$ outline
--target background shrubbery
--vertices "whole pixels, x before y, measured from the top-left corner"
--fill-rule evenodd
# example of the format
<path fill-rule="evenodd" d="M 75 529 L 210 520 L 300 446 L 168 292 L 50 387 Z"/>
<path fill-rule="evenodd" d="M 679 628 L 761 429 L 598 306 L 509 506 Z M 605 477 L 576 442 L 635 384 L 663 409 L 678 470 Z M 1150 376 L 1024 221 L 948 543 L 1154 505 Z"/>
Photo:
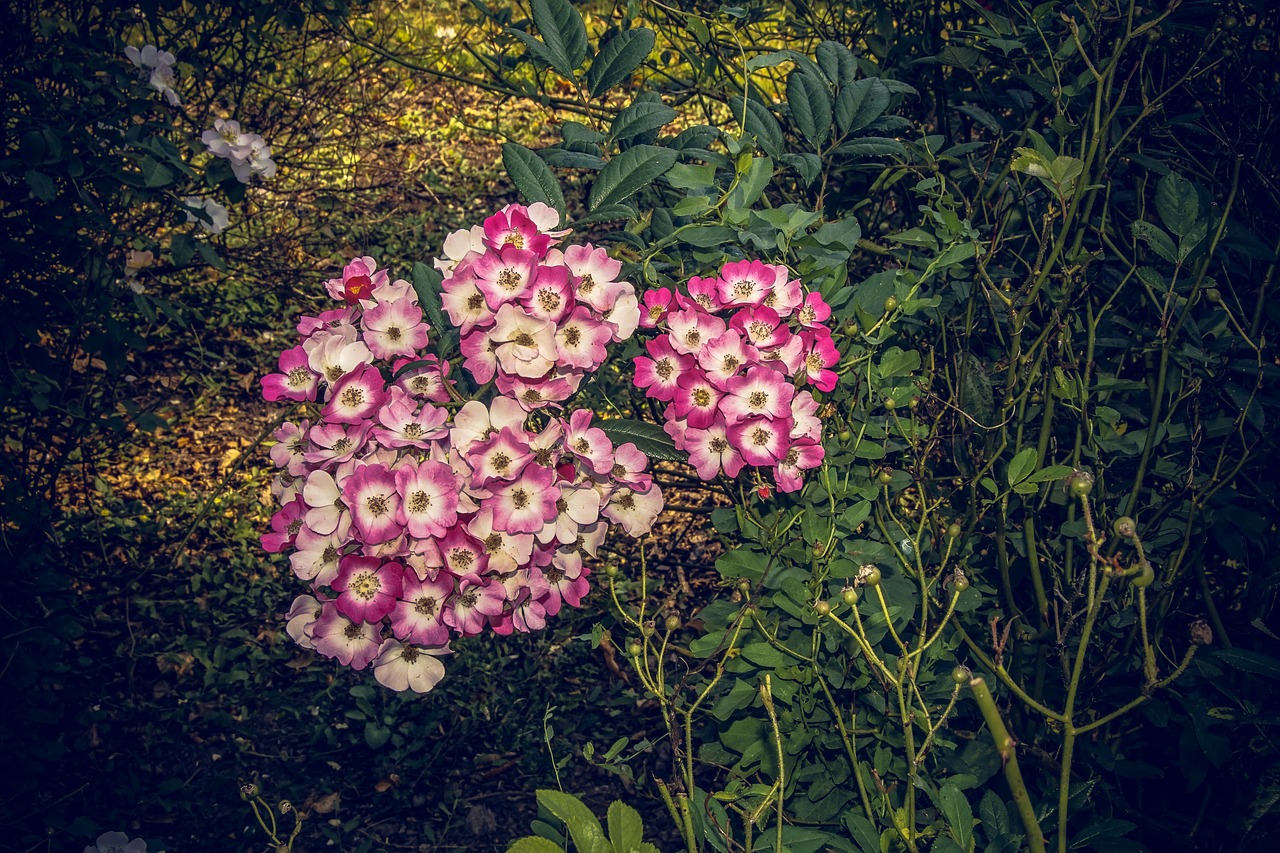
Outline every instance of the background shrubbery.
<path fill-rule="evenodd" d="M 541 1 L 532 7 L 363 4 L 48 3 L 4 12 L 3 292 L 0 487 L 9 589 L 3 599 L 3 747 L 16 785 L 0 806 L 10 849 L 80 849 L 103 830 L 122 829 L 171 850 L 266 843 L 238 789 L 246 781 L 307 811 L 298 847 L 501 849 L 536 816 L 535 788 L 560 787 L 583 795 L 599 815 L 617 797 L 639 806 L 659 848 L 773 849 L 778 832 L 790 850 L 1020 850 L 1029 833 L 964 670 L 983 678 L 1016 744 L 1025 807 L 1056 847 L 1061 824 L 1075 850 L 1233 850 L 1263 846 L 1277 835 L 1274 439 L 1277 211 L 1275 12 L 1251 3 L 1098 4 L 582 4 Z M 439 252 L 442 236 L 519 197 L 559 204 L 580 234 L 611 244 L 637 289 L 677 286 L 740 255 L 788 265 L 835 307 L 843 379 L 826 398 L 827 467 L 796 500 L 759 497 L 746 481 L 702 484 L 674 465 L 660 477 L 675 509 L 650 545 L 614 554 L 619 612 L 600 591 L 553 633 L 468 644 L 434 694 L 408 701 L 291 646 L 280 618 L 297 590 L 285 564 L 258 550 L 269 471 L 262 444 L 278 414 L 259 403 L 256 384 L 344 257 L 368 253 L 400 273 Z M 272 183 L 241 184 L 197 142 L 216 117 L 235 118 L 270 142 L 281 173 Z M 125 59 L 123 46 L 149 43 L 176 53 L 181 108 L 170 108 Z M 620 360 L 591 386 L 607 412 L 659 420 Z M 213 196 L 232 209 L 232 227 L 215 237 L 185 219 L 179 197 Z M 543 799 L 543 834 L 557 836 L 565 803 Z M 127 275 L 129 252 L 151 252 L 152 264 Z"/>

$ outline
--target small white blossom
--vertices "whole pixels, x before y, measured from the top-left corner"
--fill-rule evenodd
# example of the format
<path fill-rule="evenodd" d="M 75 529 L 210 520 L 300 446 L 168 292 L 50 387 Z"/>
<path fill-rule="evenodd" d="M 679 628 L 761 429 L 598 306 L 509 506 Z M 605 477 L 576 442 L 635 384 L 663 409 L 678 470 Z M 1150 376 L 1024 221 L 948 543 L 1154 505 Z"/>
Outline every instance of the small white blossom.
<path fill-rule="evenodd" d="M 238 122 L 231 120 L 216 119 L 214 129 L 206 130 L 200 138 L 212 155 L 228 160 L 237 179 L 246 184 L 255 174 L 265 179 L 273 178 L 277 171 L 277 165 L 271 158 L 271 149 L 259 134 L 242 131 Z"/>
<path fill-rule="evenodd" d="M 162 94 L 171 106 L 177 106 L 180 102 L 179 97 L 172 87 L 175 77 L 173 67 L 176 60 L 172 53 L 160 50 L 154 45 L 146 45 L 140 50 L 133 46 L 125 47 L 125 54 L 148 81 L 150 86 Z"/>
<path fill-rule="evenodd" d="M 229 226 L 229 212 L 227 208 L 213 199 L 203 199 L 192 196 L 182 198 L 183 205 L 187 208 L 186 212 L 187 222 L 199 221 L 204 230 L 213 234 L 219 234 Z"/>
<path fill-rule="evenodd" d="M 95 845 L 86 847 L 83 853 L 147 853 L 147 844 L 142 838 L 130 840 L 128 836 L 121 832 L 113 831 L 102 834 L 97 840 Z"/>

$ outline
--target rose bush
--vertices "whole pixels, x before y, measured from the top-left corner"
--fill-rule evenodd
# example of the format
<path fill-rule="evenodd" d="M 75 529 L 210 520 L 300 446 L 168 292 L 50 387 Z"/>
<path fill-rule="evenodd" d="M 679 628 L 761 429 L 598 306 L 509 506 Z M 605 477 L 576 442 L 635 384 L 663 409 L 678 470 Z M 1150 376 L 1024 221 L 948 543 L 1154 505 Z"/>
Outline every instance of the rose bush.
<path fill-rule="evenodd" d="M 440 680 L 451 637 L 539 630 L 566 605 L 578 607 L 588 588 L 589 565 L 612 524 L 637 537 L 649 531 L 664 502 L 648 471 L 648 458 L 630 442 L 615 446 L 586 409 L 555 415 L 588 371 L 600 367 L 606 343 L 628 339 L 640 320 L 632 285 L 616 278 L 620 266 L 592 246 L 558 246 L 568 231 L 553 229 L 559 217 L 545 206 L 512 205 L 445 240 L 443 307 L 459 333 L 465 368 L 480 387 L 475 399 L 464 400 L 450 374 L 451 364 L 431 349 L 431 333 L 413 285 L 390 277 L 370 256 L 353 259 L 325 288 L 345 305 L 299 321 L 300 344 L 280 354 L 279 372 L 262 377 L 263 395 L 270 401 L 311 405 L 315 419 L 282 425 L 270 456 L 281 472 L 271 489 L 280 506 L 262 543 L 270 552 L 289 550 L 292 571 L 312 588 L 290 608 L 288 631 L 298 644 L 359 670 L 371 665 L 378 681 L 391 689 L 427 692 Z"/>

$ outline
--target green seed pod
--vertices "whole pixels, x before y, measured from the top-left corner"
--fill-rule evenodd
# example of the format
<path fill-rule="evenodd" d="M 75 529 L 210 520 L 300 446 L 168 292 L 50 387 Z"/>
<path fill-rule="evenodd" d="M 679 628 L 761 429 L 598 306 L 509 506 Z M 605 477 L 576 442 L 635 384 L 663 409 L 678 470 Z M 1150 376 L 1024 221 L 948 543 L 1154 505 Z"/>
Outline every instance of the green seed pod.
<path fill-rule="evenodd" d="M 957 665 L 952 671 L 951 676 L 954 683 L 960 685 L 967 683 L 971 679 L 972 675 L 971 671 L 966 667 L 962 665 Z"/>
<path fill-rule="evenodd" d="M 859 576 L 859 580 L 865 585 L 874 587 L 880 584 L 882 577 L 881 571 L 874 565 L 862 566 Z"/>
<path fill-rule="evenodd" d="M 895 399 L 891 397 L 885 397 L 882 402 L 883 408 L 890 412 L 895 411 L 897 404 Z"/>
<path fill-rule="evenodd" d="M 953 579 L 953 588 L 961 593 L 970 588 L 970 580 L 962 573 L 957 571 Z"/>
<path fill-rule="evenodd" d="M 632 640 L 627 647 L 628 654 L 632 657 L 639 657 L 642 651 L 642 644 L 637 640 Z"/>
<path fill-rule="evenodd" d="M 665 621 L 665 627 L 668 632 L 673 632 L 677 630 L 681 627 L 681 621 L 679 617 L 673 614 L 668 616 Z"/>
<path fill-rule="evenodd" d="M 619 573 L 619 569 L 617 565 L 611 563 L 605 566 L 605 573 L 608 578 L 615 578 Z"/>
<path fill-rule="evenodd" d="M 821 616 L 828 616 L 831 610 L 830 604 L 824 600 L 818 600 L 813 605 L 814 612 Z"/>
<path fill-rule="evenodd" d="M 845 603 L 850 606 L 856 605 L 858 598 L 858 594 L 856 588 L 851 586 L 846 586 L 842 591 L 842 598 Z"/>
<path fill-rule="evenodd" d="M 946 535 L 952 539 L 958 539 L 963 533 L 962 527 L 957 523 L 951 523 L 946 530 Z"/>
<path fill-rule="evenodd" d="M 887 485 L 891 483 L 893 474 L 891 469 L 887 468 L 882 468 L 877 475 L 877 482 L 882 485 Z"/>
<path fill-rule="evenodd" d="M 1123 516 L 1116 519 L 1113 524 L 1113 530 L 1116 535 L 1126 539 L 1133 539 L 1136 535 L 1136 523 L 1133 518 L 1127 516 Z"/>
<path fill-rule="evenodd" d="M 885 299 L 883 307 L 885 313 L 889 313 L 895 310 L 899 307 L 899 301 L 896 296 L 890 296 Z"/>
<path fill-rule="evenodd" d="M 1145 588 L 1155 581 L 1155 574 L 1153 569 L 1149 562 L 1143 560 L 1141 564 L 1139 573 L 1133 577 L 1131 581 L 1134 586 L 1138 588 Z"/>
<path fill-rule="evenodd" d="M 1087 497 L 1091 493 L 1094 483 L 1094 478 L 1092 474 L 1084 471 L 1077 471 L 1068 478 L 1066 482 L 1069 491 L 1072 496 L 1079 498 Z"/>

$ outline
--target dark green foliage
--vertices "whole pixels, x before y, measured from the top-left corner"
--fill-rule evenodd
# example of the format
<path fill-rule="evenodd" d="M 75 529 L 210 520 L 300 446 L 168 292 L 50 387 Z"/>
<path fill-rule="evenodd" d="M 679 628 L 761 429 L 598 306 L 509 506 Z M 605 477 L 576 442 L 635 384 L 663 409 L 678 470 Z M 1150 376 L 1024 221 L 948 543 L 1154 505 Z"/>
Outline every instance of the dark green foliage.
<path fill-rule="evenodd" d="M 1230 108 L 1233 81 L 1265 55 L 1276 20 L 1250 11 L 1244 33 L 1226 26 L 1229 3 L 1166 9 L 941 6 L 897 3 L 841 15 L 809 6 L 789 16 L 762 4 L 643 19 L 663 44 L 662 66 L 680 69 L 650 80 L 667 104 L 691 102 L 717 127 L 726 113 L 737 123 L 715 137 L 652 139 L 644 156 L 669 155 L 624 196 L 638 211 L 632 227 L 612 235 L 645 285 L 671 287 L 740 256 L 783 262 L 831 303 L 844 362 L 828 403 L 827 475 L 812 478 L 797 501 L 758 500 L 743 482 L 720 484 L 742 506 L 713 512 L 717 528 L 735 547 L 715 565 L 726 592 L 699 612 L 702 634 L 685 639 L 665 680 L 649 681 L 688 763 L 669 783 L 677 826 L 686 802 L 694 823 L 685 845 L 726 850 L 754 831 L 801 849 L 793 819 L 834 849 L 918 849 L 1019 849 L 1033 833 L 1079 849 L 1162 848 L 1169 823 L 1151 813 L 1156 800 L 1182 832 L 1209 840 L 1264 789 L 1269 746 L 1258 756 L 1238 738 L 1241 717 L 1196 699 L 1213 679 L 1235 708 L 1257 708 L 1275 686 L 1228 675 L 1234 668 L 1263 675 L 1275 669 L 1275 638 L 1265 630 L 1276 596 L 1269 418 L 1276 415 L 1264 338 L 1277 317 L 1267 293 L 1275 266 L 1277 203 L 1271 131 L 1256 118 L 1274 83 L 1252 80 L 1252 107 Z M 957 662 L 988 672 L 1019 742 L 1042 757 L 1074 751 L 1069 769 L 1022 760 L 1026 791 L 1012 798 L 1000 779 L 1001 757 L 949 676 Z M 814 614 L 813 601 L 831 601 L 831 616 L 853 621 L 840 590 L 873 563 L 884 575 L 876 588 L 858 587 L 858 642 Z M 609 199 L 637 149 L 610 150 L 607 138 L 589 153 L 608 164 L 592 181 L 589 209 Z M 1251 655 L 1193 653 L 1207 635 L 1196 619 L 1212 622 L 1217 643 L 1244 643 Z M 1137 518 L 1131 541 L 1104 541 L 1112 518 Z M 1218 43 L 1240 45 L 1220 74 L 1207 74 Z M 910 699 L 894 696 L 896 665 L 909 656 Z M 647 111 L 642 92 L 612 122 L 627 127 Z M 671 655 L 641 630 L 644 663 Z M 811 52 L 765 40 L 781 36 L 820 41 Z M 1208 780 L 1231 766 L 1241 784 L 1215 789 Z"/>

